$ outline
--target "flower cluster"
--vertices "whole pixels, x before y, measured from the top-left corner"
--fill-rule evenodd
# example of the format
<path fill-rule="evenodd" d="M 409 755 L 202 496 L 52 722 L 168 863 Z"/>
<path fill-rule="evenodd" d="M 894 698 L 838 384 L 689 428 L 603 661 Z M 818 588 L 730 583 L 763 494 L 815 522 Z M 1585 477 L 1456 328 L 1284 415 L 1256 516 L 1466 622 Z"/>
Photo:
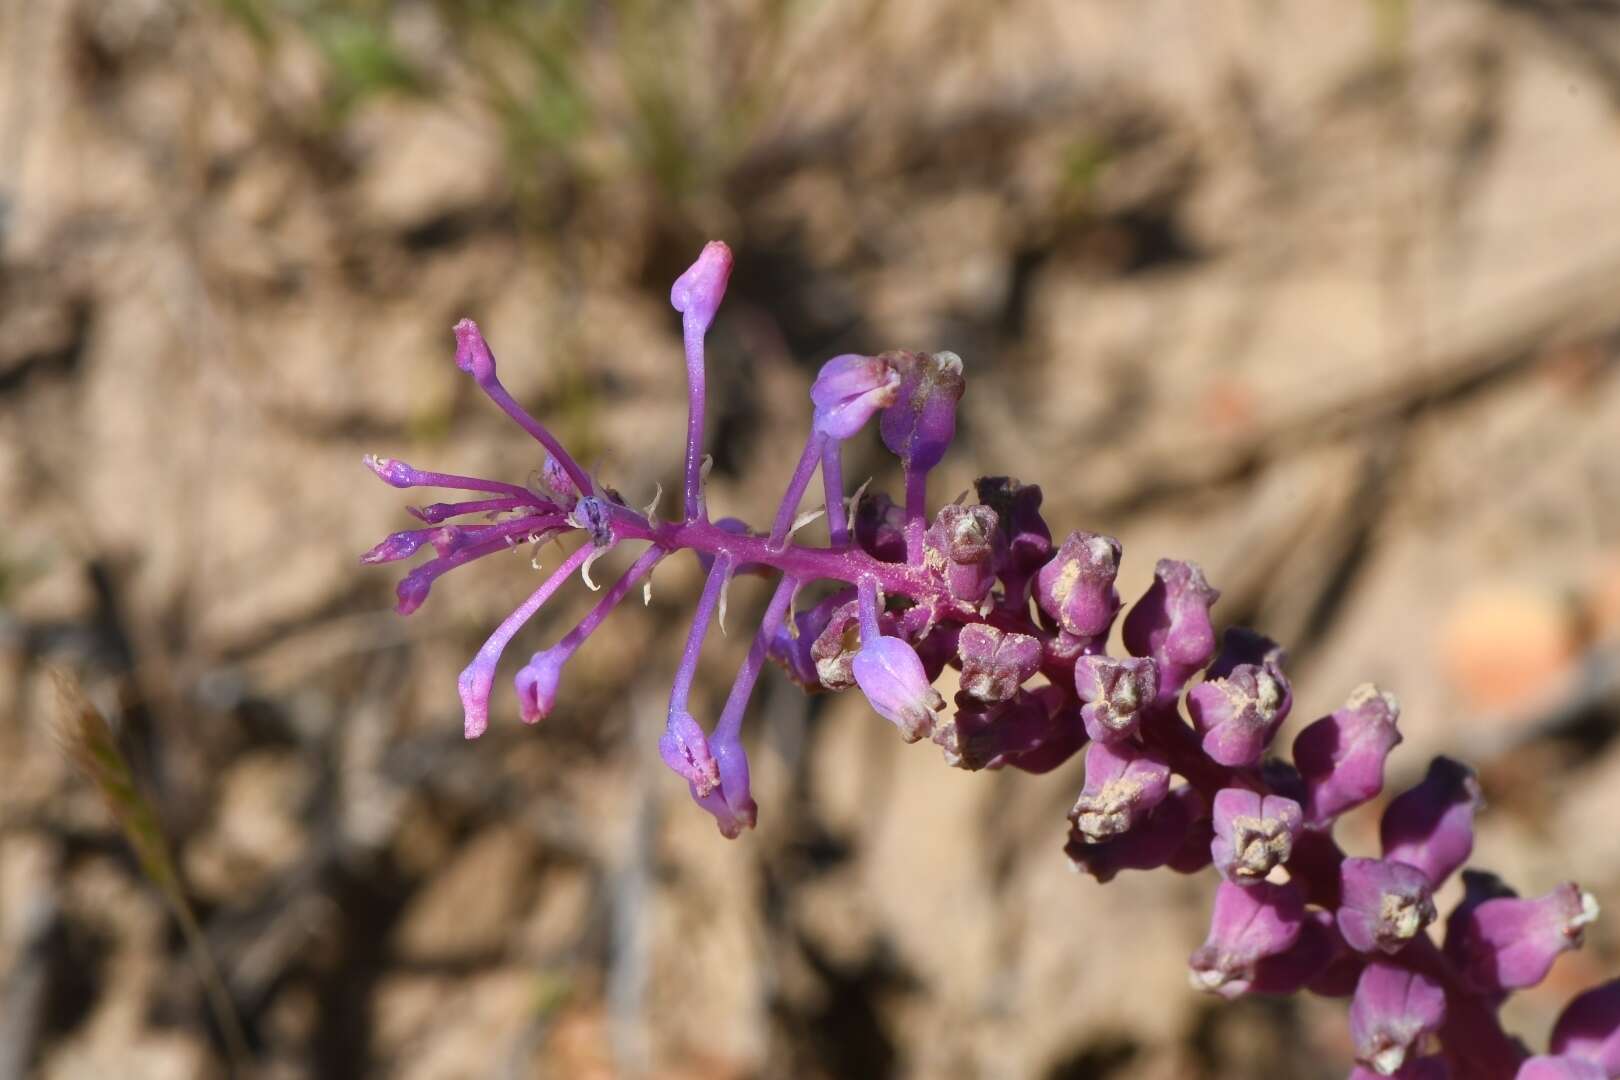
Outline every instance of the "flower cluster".
<path fill-rule="evenodd" d="M 513 636 L 577 570 L 592 589 L 591 564 L 622 542 L 648 545 L 580 623 L 516 671 L 519 715 L 532 725 L 552 711 L 567 660 L 666 555 L 691 549 L 708 569 L 671 691 L 660 755 L 729 838 L 757 820 L 741 732 L 744 710 L 767 658 L 812 693 L 857 687 L 906 742 L 933 741 L 951 767 L 1046 772 L 1083 752 L 1085 781 L 1071 812 L 1066 852 L 1074 868 L 1104 883 L 1123 870 L 1215 871 L 1218 877 L 1208 938 L 1189 960 L 1193 985 L 1223 996 L 1302 991 L 1347 997 L 1359 1076 L 1497 1080 L 1620 1076 L 1620 980 L 1580 995 L 1562 1015 L 1546 1055 L 1534 1056 L 1501 1028 L 1497 1011 L 1509 992 L 1536 984 L 1598 914 L 1593 898 L 1567 882 L 1534 899 L 1520 899 L 1493 875 L 1465 869 L 1481 789 L 1467 766 L 1438 757 L 1418 785 L 1387 802 L 1378 857 L 1349 856 L 1332 835 L 1337 818 L 1382 794 L 1386 758 L 1401 740 L 1396 699 L 1369 684 L 1353 689 L 1343 707 L 1301 729 L 1288 762 L 1270 751 L 1293 702 L 1283 649 L 1262 635 L 1235 627 L 1218 636 L 1211 611 L 1220 595 L 1191 562 L 1160 560 L 1152 584 L 1121 620 L 1122 657 L 1107 648 L 1123 606 L 1115 584 L 1122 548 L 1110 537 L 1078 530 L 1056 541 L 1041 512 L 1042 490 L 1002 476 L 978 480 L 975 495 L 927 513 L 926 480 L 951 443 L 964 382 L 960 358 L 949 352 L 835 356 L 811 387 L 812 426 L 769 530 L 709 516 L 704 496 L 705 341 L 733 268 L 729 248 L 711 242 L 670 292 L 683 325 L 689 392 L 683 516 L 667 523 L 600 484 L 501 385 L 492 353 L 471 320 L 456 326 L 456 364 L 545 449 L 542 465 L 525 485 L 418 470 L 393 459 L 366 458 L 387 484 L 469 491 L 471 499 L 411 509 L 425 527 L 392 534 L 362 557 L 367 563 L 405 559 L 428 545 L 435 553 L 398 583 L 399 611 L 414 612 L 440 574 L 487 554 L 578 533 L 579 544 L 497 628 L 459 678 L 467 738 L 486 730 L 496 665 Z M 699 653 L 733 576 L 748 571 L 780 576 L 720 716 L 707 728 L 688 708 Z M 843 488 L 840 447 L 873 421 L 903 470 L 903 500 Z M 1466 893 L 1434 942 L 1435 892 L 1459 870 Z M 828 545 L 799 544 L 794 533 L 824 512 Z M 933 684 L 947 665 L 961 672 L 951 709 Z M 824 509 L 801 518 L 798 509 L 819 471 Z"/>

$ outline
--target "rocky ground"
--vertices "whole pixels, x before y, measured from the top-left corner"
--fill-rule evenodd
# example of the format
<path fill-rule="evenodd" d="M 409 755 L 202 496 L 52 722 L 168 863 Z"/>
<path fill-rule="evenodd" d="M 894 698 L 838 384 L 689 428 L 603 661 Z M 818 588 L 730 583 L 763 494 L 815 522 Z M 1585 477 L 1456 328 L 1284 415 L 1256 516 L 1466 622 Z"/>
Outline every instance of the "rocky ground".
<path fill-rule="evenodd" d="M 587 4 L 125 0 L 0 0 L 0 840 L 0 1076 L 212 1078 L 228 1053 L 175 920 L 53 731 L 50 664 L 73 672 L 107 716 L 151 801 L 263 1077 L 1340 1077 L 1349 1061 L 1342 1001 L 1211 1001 L 1186 988 L 1184 963 L 1206 922 L 1210 880 L 1129 873 L 1104 888 L 1069 873 L 1060 846 L 1080 763 L 1044 777 L 952 771 L 928 745 L 908 747 L 854 695 L 808 700 L 770 672 L 750 716 L 760 829 L 728 844 L 657 761 L 653 745 L 699 571 L 677 560 L 571 666 L 558 711 L 534 731 L 505 697 L 484 740 L 463 743 L 454 675 L 533 577 L 522 558 L 462 569 L 411 619 L 391 613 L 393 576 L 355 557 L 406 519 L 401 499 L 358 466 L 367 450 L 520 481 L 537 463 L 529 442 L 474 394 L 450 362 L 452 322 L 478 318 L 514 391 L 635 503 L 679 477 L 684 375 L 667 285 L 710 236 L 730 241 L 738 266 L 710 355 L 716 511 L 763 518 L 798 452 L 810 375 L 835 352 L 952 348 L 968 365 L 961 438 L 933 487 L 942 502 L 986 472 L 1042 483 L 1054 527 L 1110 531 L 1125 544 L 1124 594 L 1138 595 L 1161 554 L 1199 560 L 1225 595 L 1217 612 L 1291 643 L 1297 727 L 1370 678 L 1401 697 L 1406 741 L 1391 767 L 1397 789 L 1443 751 L 1477 764 L 1489 799 L 1476 858 L 1533 894 L 1571 876 L 1620 909 L 1620 6 L 1543 0 L 900 3 Z M 1508 1017 L 1534 1040 L 1569 993 L 1620 970 L 1620 932 L 1607 917 Z M 699 697 L 723 695 L 744 644 L 714 636 Z M 517 644 L 550 641 L 590 604 L 572 589 Z M 847 475 L 895 481 L 874 439 L 851 452 Z M 737 626 L 765 597 L 741 583 L 730 600 Z"/>

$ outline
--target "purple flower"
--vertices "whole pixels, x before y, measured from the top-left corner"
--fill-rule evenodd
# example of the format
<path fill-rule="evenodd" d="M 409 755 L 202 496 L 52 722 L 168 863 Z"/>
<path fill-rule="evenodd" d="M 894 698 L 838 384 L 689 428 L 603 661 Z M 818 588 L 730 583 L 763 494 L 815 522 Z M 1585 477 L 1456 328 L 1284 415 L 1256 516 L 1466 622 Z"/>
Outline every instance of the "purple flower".
<path fill-rule="evenodd" d="M 1363 858 L 1346 858 L 1341 867 L 1341 903 L 1337 912 L 1337 924 L 1345 941 L 1358 952 L 1396 953 L 1416 938 L 1436 916 L 1430 883 L 1421 871 L 1402 863 Z"/>
<path fill-rule="evenodd" d="M 1204 752 L 1218 764 L 1233 767 L 1255 765 L 1288 713 L 1291 703 L 1291 689 L 1286 678 L 1274 663 L 1267 661 L 1264 665 L 1240 664 L 1223 676 L 1206 679 L 1188 692 L 1187 707 L 1195 727 L 1202 733 Z"/>
<path fill-rule="evenodd" d="M 1446 999 L 1443 989 L 1427 976 L 1382 960 L 1373 960 L 1364 970 L 1357 985 L 1350 1009 L 1351 1035 L 1357 1061 L 1369 1067 L 1378 1075 L 1386 1077 L 1397 1075 L 1425 1037 L 1437 1031 L 1446 1017 Z"/>
<path fill-rule="evenodd" d="M 1379 794 L 1383 787 L 1385 759 L 1402 738 L 1396 727 L 1400 709 L 1394 697 L 1369 683 L 1356 687 L 1344 707 L 1304 728 L 1293 743 L 1293 758 L 1305 788 L 1305 811 L 1308 824 L 1322 825 Z"/>
<path fill-rule="evenodd" d="M 880 418 L 880 434 L 884 445 L 902 461 L 908 471 L 925 473 L 937 465 L 954 437 L 956 406 L 965 389 L 962 360 L 953 352 L 930 353 L 892 352 L 883 355 L 883 359 L 900 377 L 897 396 Z"/>
<path fill-rule="evenodd" d="M 1119 595 L 1115 587 L 1121 549 L 1116 539 L 1076 530 L 1066 538 L 1056 554 L 1036 575 L 1035 596 L 1040 607 L 1063 631 L 1080 638 L 1098 637 L 1107 633 L 1120 606 Z"/>
<path fill-rule="evenodd" d="M 1160 756 L 1131 745 L 1094 742 L 1087 748 L 1085 786 L 1069 814 L 1075 833 L 1086 841 L 1094 843 L 1110 839 L 1128 831 L 1164 799 L 1169 790 L 1170 768 Z"/>
<path fill-rule="evenodd" d="M 1544 978 L 1559 954 L 1582 945 L 1585 927 L 1596 921 L 1599 911 L 1595 897 L 1566 882 L 1540 898 L 1495 897 L 1472 906 L 1464 917 L 1449 924 L 1445 951 L 1473 986 L 1490 993 L 1534 986 Z"/>
<path fill-rule="evenodd" d="M 1594 1062 L 1602 1067 L 1610 1077 L 1620 1075 L 1620 978 L 1584 992 L 1571 1001 L 1557 1019 L 1549 1040 L 1549 1048 L 1553 1054 Z"/>
<path fill-rule="evenodd" d="M 944 708 L 943 698 L 930 684 L 923 665 L 914 648 L 899 638 L 880 636 L 873 640 L 863 642 L 852 663 L 853 677 L 875 711 L 897 727 L 905 741 L 914 742 L 928 736 L 932 730 L 933 714 Z"/>
<path fill-rule="evenodd" d="M 1009 700 L 1023 683 L 1033 676 L 1040 663 L 1041 647 L 1038 639 L 1030 635 L 1001 630 L 988 624 L 972 623 L 962 627 L 957 639 L 956 650 L 962 665 L 961 687 L 964 694 L 980 702 L 988 704 Z"/>
<path fill-rule="evenodd" d="M 1239 885 L 1248 885 L 1263 881 L 1274 868 L 1287 862 L 1302 825 L 1302 813 L 1298 804 L 1291 799 L 1240 788 L 1227 788 L 1218 793 L 1213 802 L 1214 838 L 1211 851 L 1215 867 L 1225 879 Z"/>
<path fill-rule="evenodd" d="M 1224 880 L 1217 888 L 1210 928 L 1206 941 L 1189 959 L 1190 977 L 1193 987 L 1233 999 L 1249 990 L 1258 962 L 1288 951 L 1299 938 L 1304 922 L 1304 908 L 1297 891 L 1292 886 L 1261 883 L 1244 888 Z"/>
<path fill-rule="evenodd" d="M 894 402 L 900 387 L 900 376 L 881 358 L 845 353 L 826 362 L 811 387 L 810 395 L 815 407 L 813 425 L 816 431 L 838 440 L 848 439 L 859 431 L 878 412 Z"/>
<path fill-rule="evenodd" d="M 1196 564 L 1161 558 L 1156 566 L 1154 583 L 1126 615 L 1123 626 L 1123 641 L 1132 656 L 1153 658 L 1159 671 L 1159 698 L 1168 699 L 1179 694 L 1191 675 L 1206 665 L 1215 652 L 1216 638 L 1209 611 L 1221 594 L 1207 583 L 1201 569 Z"/>
<path fill-rule="evenodd" d="M 1075 659 L 1074 680 L 1079 700 L 1085 703 L 1080 711 L 1088 736 L 1100 742 L 1109 742 L 1128 737 L 1136 731 L 1141 713 L 1154 703 L 1158 680 L 1156 665 L 1152 659 L 1138 658 L 1118 659 L 1100 655 L 1085 655 Z"/>
<path fill-rule="evenodd" d="M 1437 887 L 1468 858 L 1473 846 L 1473 818 L 1484 802 L 1473 770 L 1449 758 L 1436 757 L 1422 783 L 1390 801 L 1381 822 L 1381 839 L 1385 858 L 1402 862 L 1422 870 L 1433 887 Z"/>

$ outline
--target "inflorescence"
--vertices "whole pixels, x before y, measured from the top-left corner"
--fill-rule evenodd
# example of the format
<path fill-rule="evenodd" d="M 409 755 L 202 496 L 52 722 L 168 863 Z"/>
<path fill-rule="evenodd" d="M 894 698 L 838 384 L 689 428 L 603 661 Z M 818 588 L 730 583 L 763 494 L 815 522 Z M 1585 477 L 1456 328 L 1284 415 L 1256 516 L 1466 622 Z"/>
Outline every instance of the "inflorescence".
<path fill-rule="evenodd" d="M 689 392 L 682 517 L 664 522 L 598 483 L 501 385 L 492 353 L 472 320 L 455 326 L 457 366 L 546 450 L 542 466 L 526 485 L 418 470 L 394 459 L 367 457 L 366 464 L 391 486 L 460 489 L 476 497 L 410 509 L 426 527 L 392 534 L 361 558 L 368 564 L 403 559 L 430 545 L 436 554 L 399 581 L 398 611 L 414 612 L 440 574 L 485 555 L 578 532 L 583 541 L 496 629 L 458 679 L 468 739 L 486 731 L 496 664 L 513 636 L 577 570 L 592 589 L 591 564 L 622 542 L 648 546 L 575 628 L 525 663 L 514 678 L 521 718 L 532 725 L 551 713 L 567 660 L 668 554 L 691 549 L 709 569 L 671 691 L 660 755 L 729 838 L 757 820 L 741 733 L 743 713 L 767 657 L 810 693 L 857 687 L 907 743 L 931 739 L 955 768 L 1049 771 L 1083 751 L 1086 781 L 1070 814 L 1066 853 L 1075 869 L 1105 883 L 1122 870 L 1217 871 L 1209 937 L 1189 959 L 1192 984 L 1228 998 L 1249 993 L 1347 995 L 1358 1077 L 1550 1080 L 1620 1077 L 1620 979 L 1577 996 L 1556 1024 L 1547 1054 L 1534 1056 L 1500 1026 L 1498 1011 L 1509 992 L 1537 984 L 1598 915 L 1594 898 L 1568 882 L 1535 899 L 1520 899 L 1493 874 L 1461 869 L 1470 855 L 1481 789 L 1468 766 L 1437 757 L 1419 785 L 1389 801 L 1382 817 L 1380 858 L 1348 856 L 1332 836 L 1336 819 L 1382 793 L 1385 759 L 1401 740 L 1395 697 L 1368 684 L 1353 689 L 1343 707 L 1305 727 L 1293 742 L 1291 762 L 1266 754 L 1293 701 L 1282 648 L 1251 630 L 1217 632 L 1210 613 L 1219 596 L 1195 564 L 1165 558 L 1121 625 L 1125 657 L 1109 655 L 1108 638 L 1122 607 L 1115 581 L 1122 548 L 1110 537 L 1078 530 L 1054 544 L 1038 487 L 1000 476 L 977 480 L 975 496 L 926 513 L 926 480 L 951 443 L 964 383 L 960 358 L 950 352 L 835 356 L 813 381 L 811 431 L 771 526 L 763 534 L 732 518 L 710 519 L 704 496 L 705 340 L 733 269 L 730 249 L 715 241 L 675 283 L 670 298 L 682 317 Z M 733 575 L 750 572 L 781 575 L 718 720 L 706 731 L 688 708 L 699 652 Z M 903 500 L 843 488 L 840 447 L 876 417 L 882 441 L 903 465 Z M 823 483 L 828 546 L 798 544 L 799 504 L 818 469 Z M 1434 943 L 1435 893 L 1459 869 L 1465 893 Z M 961 672 L 952 710 L 932 684 L 948 664 Z M 796 611 L 799 591 L 829 583 L 827 594 Z"/>

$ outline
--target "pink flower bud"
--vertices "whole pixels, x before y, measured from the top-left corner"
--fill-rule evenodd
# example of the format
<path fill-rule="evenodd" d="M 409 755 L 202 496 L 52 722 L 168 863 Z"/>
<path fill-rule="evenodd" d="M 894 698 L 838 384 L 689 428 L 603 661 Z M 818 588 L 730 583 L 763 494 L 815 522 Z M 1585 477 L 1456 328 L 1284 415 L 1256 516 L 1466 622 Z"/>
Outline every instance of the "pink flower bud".
<path fill-rule="evenodd" d="M 733 264 L 733 255 L 724 242 L 714 241 L 706 244 L 695 263 L 678 277 L 672 287 L 670 297 L 672 306 L 684 316 L 684 321 L 701 335 L 710 326 L 723 299 Z"/>
<path fill-rule="evenodd" d="M 1450 921 L 1445 950 L 1470 984 L 1490 993 L 1533 987 L 1545 977 L 1558 955 L 1582 945 L 1585 927 L 1596 921 L 1599 911 L 1595 897 L 1566 882 L 1539 898 L 1496 897 L 1474 905 L 1461 919 Z"/>
<path fill-rule="evenodd" d="M 1298 941 L 1306 915 L 1298 891 L 1290 885 L 1262 883 L 1243 888 L 1225 880 L 1217 888 L 1210 928 L 1206 941 L 1189 959 L 1190 981 L 1194 987 L 1230 999 L 1249 991 L 1257 964 L 1264 959 L 1284 953 Z"/>
<path fill-rule="evenodd" d="M 1133 656 L 1154 658 L 1159 674 L 1158 696 L 1165 701 L 1178 695 L 1192 674 L 1207 665 L 1216 650 L 1216 638 L 1209 610 L 1221 594 L 1205 581 L 1202 570 L 1195 564 L 1161 558 L 1155 567 L 1155 581 L 1127 614 L 1123 626 L 1123 641 Z"/>
<path fill-rule="evenodd" d="M 1370 683 L 1355 688 L 1344 707 L 1304 728 L 1294 742 L 1293 757 L 1305 788 L 1306 823 L 1317 826 L 1325 825 L 1342 813 L 1368 801 L 1382 791 L 1385 761 L 1390 751 L 1403 740 L 1396 727 L 1400 709 L 1393 695 L 1382 692 Z"/>
<path fill-rule="evenodd" d="M 1129 743 L 1113 744 L 1094 742 L 1087 748 L 1085 785 L 1069 814 L 1075 833 L 1087 843 L 1097 843 L 1122 835 L 1139 823 L 1168 793 L 1171 773 L 1168 764 L 1158 755 Z"/>
<path fill-rule="evenodd" d="M 901 459 L 909 471 L 926 472 L 939 463 L 954 437 L 956 406 L 965 389 L 961 358 L 950 352 L 931 354 L 903 352 L 884 353 L 882 359 L 901 376 L 897 395 L 891 406 L 885 409 L 880 419 L 880 435 L 886 447 Z"/>
<path fill-rule="evenodd" d="M 1275 867 L 1286 862 L 1302 826 L 1302 811 L 1296 801 L 1275 795 L 1264 795 L 1244 788 L 1227 788 L 1218 793 L 1213 802 L 1214 837 L 1211 852 L 1215 868 L 1227 880 L 1239 885 L 1250 885 L 1264 880 Z"/>
<path fill-rule="evenodd" d="M 1121 549 L 1114 538 L 1076 530 L 1068 536 L 1057 553 L 1037 574 L 1035 594 L 1039 606 L 1062 630 L 1077 637 L 1105 636 L 1121 606 L 1115 585 Z"/>
<path fill-rule="evenodd" d="M 853 676 L 875 711 L 895 725 L 907 742 L 915 742 L 931 733 L 934 714 L 944 708 L 943 698 L 930 684 L 921 660 L 912 646 L 897 637 L 879 636 L 875 641 L 863 641 L 851 664 Z"/>
<path fill-rule="evenodd" d="M 1153 660 L 1145 658 L 1120 659 L 1099 655 L 1084 655 L 1076 659 L 1074 667 L 1076 692 L 1083 705 L 1080 711 L 1088 736 L 1099 742 L 1111 742 L 1126 738 L 1136 731 L 1141 713 L 1154 703 L 1158 682 L 1157 668 Z"/>
<path fill-rule="evenodd" d="M 1394 954 L 1415 939 L 1436 916 L 1430 884 L 1421 871 L 1402 863 L 1363 858 L 1346 858 L 1341 865 L 1341 902 L 1337 912 L 1337 925 L 1347 944 L 1358 952 Z"/>
<path fill-rule="evenodd" d="M 1040 663 L 1042 652 L 1039 640 L 1029 635 L 1001 630 L 984 623 L 971 623 L 962 627 L 957 640 L 957 650 L 962 666 L 961 688 L 964 694 L 983 703 L 995 703 L 1009 700 L 1023 683 L 1034 675 Z"/>
<path fill-rule="evenodd" d="M 816 431 L 838 440 L 848 439 L 861 430 L 874 414 L 893 403 L 900 388 L 900 375 L 881 358 L 845 353 L 826 362 L 812 385 L 810 394 L 814 407 L 813 425 Z"/>
<path fill-rule="evenodd" d="M 1375 960 L 1362 972 L 1350 1008 L 1350 1026 L 1356 1059 L 1382 1077 L 1395 1076 L 1414 1054 L 1421 1040 L 1438 1030 L 1445 1018 L 1446 1001 L 1443 989 L 1427 976 L 1381 960 Z"/>

